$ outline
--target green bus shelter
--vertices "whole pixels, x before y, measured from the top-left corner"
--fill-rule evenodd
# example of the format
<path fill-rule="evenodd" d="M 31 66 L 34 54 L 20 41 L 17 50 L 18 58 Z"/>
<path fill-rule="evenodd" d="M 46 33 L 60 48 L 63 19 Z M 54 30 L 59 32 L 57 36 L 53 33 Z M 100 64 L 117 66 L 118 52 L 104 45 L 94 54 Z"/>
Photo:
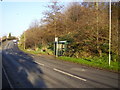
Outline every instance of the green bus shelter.
<path fill-rule="evenodd" d="M 67 46 L 68 42 L 66 41 L 57 41 L 59 42 L 55 42 L 54 45 L 54 54 L 57 56 L 62 56 L 67 49 Z"/>

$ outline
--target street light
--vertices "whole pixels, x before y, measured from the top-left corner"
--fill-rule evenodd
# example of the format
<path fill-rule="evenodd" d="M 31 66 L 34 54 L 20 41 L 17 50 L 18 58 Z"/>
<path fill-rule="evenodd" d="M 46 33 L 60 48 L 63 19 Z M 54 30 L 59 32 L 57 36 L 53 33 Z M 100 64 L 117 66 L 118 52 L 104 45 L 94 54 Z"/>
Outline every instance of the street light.
<path fill-rule="evenodd" d="M 109 65 L 110 67 L 111 55 L 111 0 L 110 0 L 109 5 Z"/>

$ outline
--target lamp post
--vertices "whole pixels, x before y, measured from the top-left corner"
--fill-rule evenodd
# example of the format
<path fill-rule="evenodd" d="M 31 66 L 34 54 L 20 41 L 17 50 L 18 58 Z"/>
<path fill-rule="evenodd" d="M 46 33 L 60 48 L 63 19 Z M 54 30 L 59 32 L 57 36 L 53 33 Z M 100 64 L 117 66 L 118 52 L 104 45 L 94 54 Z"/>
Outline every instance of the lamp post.
<path fill-rule="evenodd" d="M 110 0 L 109 5 L 109 65 L 110 67 L 111 55 L 111 0 Z"/>

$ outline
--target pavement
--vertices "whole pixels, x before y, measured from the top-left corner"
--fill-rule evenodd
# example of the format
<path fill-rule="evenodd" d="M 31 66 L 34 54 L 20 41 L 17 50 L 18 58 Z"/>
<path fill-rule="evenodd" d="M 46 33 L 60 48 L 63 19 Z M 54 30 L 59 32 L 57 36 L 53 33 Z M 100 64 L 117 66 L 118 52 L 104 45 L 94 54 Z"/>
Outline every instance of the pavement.
<path fill-rule="evenodd" d="M 3 76 L 7 77 L 7 81 L 3 80 L 3 87 L 5 88 L 9 86 L 9 87 L 14 88 L 118 88 L 119 78 L 119 77 L 118 73 L 111 72 L 103 70 L 96 69 L 91 67 L 84 66 L 77 64 L 60 60 L 58 60 L 54 57 L 53 56 L 45 55 L 38 56 L 32 55 L 25 53 L 20 50 L 19 50 L 18 46 L 11 41 L 10 41 L 5 44 L 3 49 L 2 56 L 3 68 L 6 74 L 2 73 L 4 74 Z M 8 86 L 5 86 L 5 82 L 9 84 Z"/>

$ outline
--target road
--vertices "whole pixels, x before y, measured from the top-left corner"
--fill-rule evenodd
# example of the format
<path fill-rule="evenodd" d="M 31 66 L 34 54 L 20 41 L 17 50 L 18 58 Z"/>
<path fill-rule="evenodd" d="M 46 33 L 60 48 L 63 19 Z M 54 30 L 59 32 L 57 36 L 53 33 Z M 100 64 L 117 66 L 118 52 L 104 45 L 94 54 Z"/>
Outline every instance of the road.
<path fill-rule="evenodd" d="M 60 60 L 56 60 L 55 57 L 48 55 L 42 55 L 38 56 L 27 54 L 18 49 L 17 45 L 15 44 L 11 41 L 8 41 L 4 46 L 2 54 L 3 69 L 4 73 L 9 85 L 9 87 L 16 88 L 118 88 L 118 74 L 116 73 L 103 70 L 93 69 L 95 68 L 88 67 L 73 63 Z M 5 84 L 5 80 L 3 80 L 3 86 L 5 89 L 4 82 Z"/>

